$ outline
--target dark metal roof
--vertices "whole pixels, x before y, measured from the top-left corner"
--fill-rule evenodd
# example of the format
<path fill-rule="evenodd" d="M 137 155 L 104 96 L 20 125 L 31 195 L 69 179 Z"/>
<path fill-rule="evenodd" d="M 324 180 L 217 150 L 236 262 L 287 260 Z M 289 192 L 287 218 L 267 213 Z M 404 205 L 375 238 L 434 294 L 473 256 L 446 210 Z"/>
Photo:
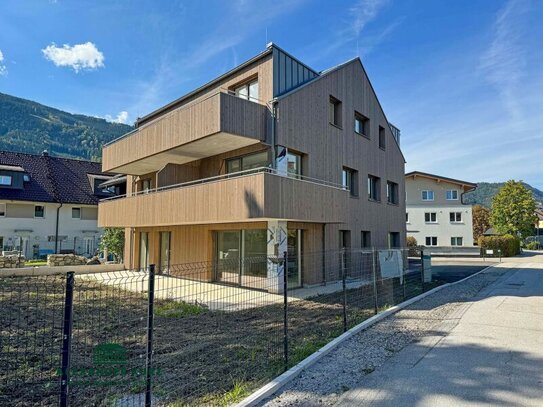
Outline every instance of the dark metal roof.
<path fill-rule="evenodd" d="M 422 172 L 418 171 L 413 171 L 408 173 L 407 174 L 406 172 L 405 177 L 416 176 L 420 176 L 437 179 L 469 187 L 476 188 L 478 184 L 474 183 L 460 180 L 441 176 L 429 173 Z"/>
<path fill-rule="evenodd" d="M 25 182 L 23 189 L 0 188 L 0 200 L 11 200 L 41 202 L 55 202 L 96 205 L 101 197 L 93 192 L 93 186 L 89 181 L 88 174 L 92 174 L 109 176 L 111 174 L 101 173 L 101 163 L 72 159 L 68 159 L 43 155 L 35 155 L 23 153 L 0 151 L 0 165 L 21 166 L 30 177 L 29 182 Z"/>

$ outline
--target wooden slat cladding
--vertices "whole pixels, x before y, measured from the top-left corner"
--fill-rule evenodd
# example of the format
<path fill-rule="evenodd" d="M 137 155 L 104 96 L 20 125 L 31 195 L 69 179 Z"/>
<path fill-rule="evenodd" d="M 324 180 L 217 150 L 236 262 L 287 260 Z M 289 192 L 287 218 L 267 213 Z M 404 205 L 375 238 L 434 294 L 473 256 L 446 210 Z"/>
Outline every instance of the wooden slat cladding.
<path fill-rule="evenodd" d="M 266 106 L 239 98 L 225 93 L 218 93 L 196 103 L 174 111 L 142 127 L 134 133 L 108 146 L 103 148 L 103 171 L 112 171 L 121 166 L 167 151 L 221 132 L 249 138 L 263 142 L 266 138 L 266 121 L 269 113 Z"/>
<path fill-rule="evenodd" d="M 105 227 L 146 227 L 206 223 L 237 222 L 271 218 L 282 219 L 301 220 L 311 222 L 339 222 L 343 220 L 342 208 L 348 199 L 348 192 L 321 185 L 265 173 L 260 173 L 247 176 L 159 192 L 102 202 L 99 205 L 99 225 Z"/>

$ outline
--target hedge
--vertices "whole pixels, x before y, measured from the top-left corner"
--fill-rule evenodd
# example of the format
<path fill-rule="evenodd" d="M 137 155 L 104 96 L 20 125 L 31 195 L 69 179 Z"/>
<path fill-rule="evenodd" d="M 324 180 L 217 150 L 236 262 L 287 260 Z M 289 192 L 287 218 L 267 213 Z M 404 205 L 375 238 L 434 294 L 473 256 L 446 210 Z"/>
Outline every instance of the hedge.
<path fill-rule="evenodd" d="M 486 250 L 493 250 L 494 254 L 490 256 L 498 257 L 500 255 L 497 250 L 501 250 L 501 256 L 506 257 L 511 257 L 516 255 L 520 253 L 520 240 L 512 235 L 507 234 L 500 236 L 483 236 L 479 237 L 478 244 L 481 251 L 481 255 L 484 255 L 488 257 L 486 254 Z"/>

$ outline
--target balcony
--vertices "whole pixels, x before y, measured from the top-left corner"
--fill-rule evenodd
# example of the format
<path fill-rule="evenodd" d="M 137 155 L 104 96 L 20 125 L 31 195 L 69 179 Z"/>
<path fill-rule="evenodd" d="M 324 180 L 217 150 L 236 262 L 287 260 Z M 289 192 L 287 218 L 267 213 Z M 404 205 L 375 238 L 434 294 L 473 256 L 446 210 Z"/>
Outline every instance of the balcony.
<path fill-rule="evenodd" d="M 201 224 L 256 221 L 275 219 L 321 223 L 336 223 L 343 222 L 345 204 L 349 198 L 349 192 L 343 186 L 324 181 L 304 177 L 296 178 L 284 176 L 269 168 L 261 168 L 169 186 L 128 196 L 109 198 L 99 202 L 98 223 L 100 227 L 142 227 Z M 322 206 L 322 202 L 330 203 Z"/>
<path fill-rule="evenodd" d="M 266 105 L 243 99 L 222 91 L 219 91 L 209 96 L 174 110 L 105 145 L 103 149 L 103 171 L 135 175 L 141 175 L 160 170 L 167 163 L 182 164 L 265 141 L 268 110 Z"/>

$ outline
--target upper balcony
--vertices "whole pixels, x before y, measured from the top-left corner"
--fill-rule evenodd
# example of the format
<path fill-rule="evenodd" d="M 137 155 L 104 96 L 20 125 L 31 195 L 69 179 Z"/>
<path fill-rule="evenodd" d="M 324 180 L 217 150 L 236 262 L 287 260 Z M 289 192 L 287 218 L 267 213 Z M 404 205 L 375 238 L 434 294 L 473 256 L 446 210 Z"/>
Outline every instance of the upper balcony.
<path fill-rule="evenodd" d="M 103 149 L 102 171 L 136 175 L 141 175 L 160 170 L 167 163 L 182 164 L 262 142 L 266 140 L 266 128 L 268 109 L 266 105 L 237 97 L 221 90 L 166 114 L 105 145 Z"/>
<path fill-rule="evenodd" d="M 343 186 L 325 181 L 299 176 L 293 177 L 278 174 L 276 170 L 268 168 L 258 168 L 160 188 L 125 196 L 109 198 L 99 202 L 98 223 L 100 227 L 145 227 L 255 221 L 259 220 L 274 219 L 323 223 L 339 223 L 344 222 L 345 206 L 349 196 L 348 190 Z M 323 206 L 323 202 L 330 203 Z"/>

